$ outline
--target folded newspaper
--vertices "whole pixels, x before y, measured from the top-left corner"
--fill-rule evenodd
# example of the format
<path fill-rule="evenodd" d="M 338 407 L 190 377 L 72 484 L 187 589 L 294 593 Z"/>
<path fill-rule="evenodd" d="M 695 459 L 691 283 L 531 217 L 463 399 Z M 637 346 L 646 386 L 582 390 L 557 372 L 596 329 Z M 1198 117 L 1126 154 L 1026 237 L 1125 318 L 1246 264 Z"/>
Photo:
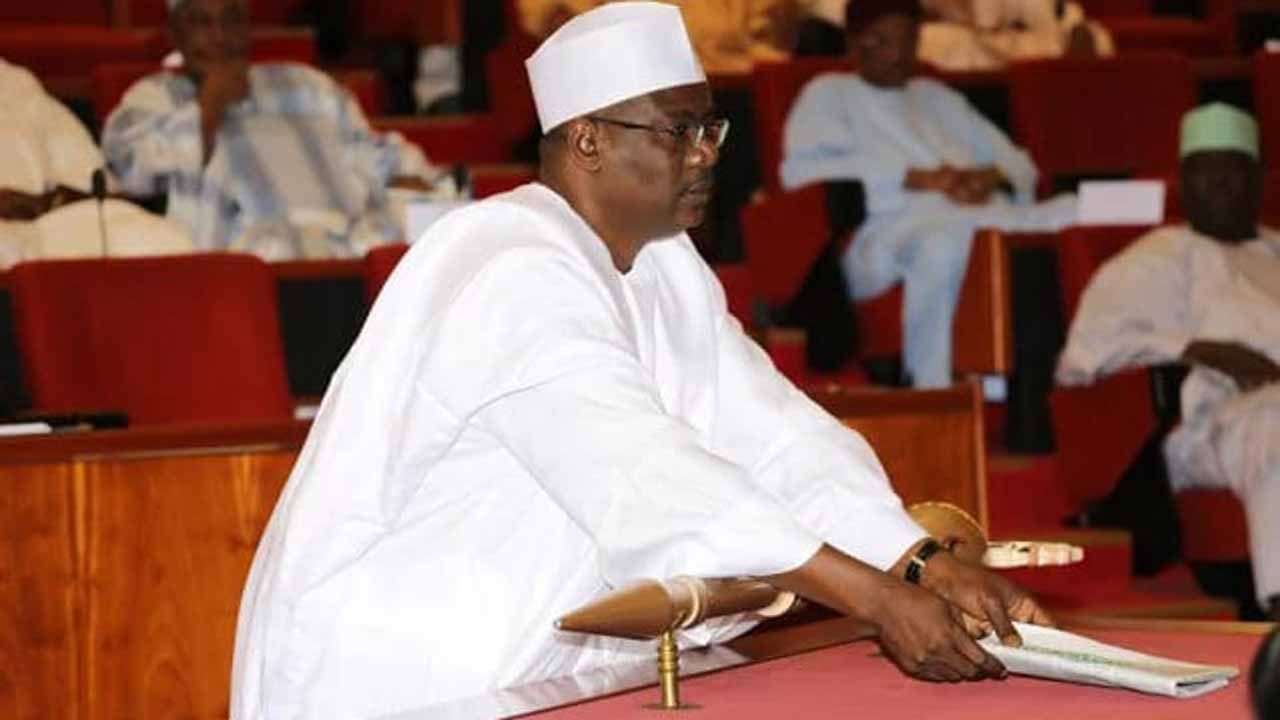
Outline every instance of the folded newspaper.
<path fill-rule="evenodd" d="M 1022 648 L 1004 647 L 993 634 L 980 641 L 985 649 L 1000 660 L 1011 673 L 1084 684 L 1124 688 L 1176 698 L 1192 698 L 1224 687 L 1240 673 L 1236 667 L 1202 665 L 1149 655 L 1106 644 L 1062 630 L 1017 623 L 1016 627 L 1023 640 Z"/>

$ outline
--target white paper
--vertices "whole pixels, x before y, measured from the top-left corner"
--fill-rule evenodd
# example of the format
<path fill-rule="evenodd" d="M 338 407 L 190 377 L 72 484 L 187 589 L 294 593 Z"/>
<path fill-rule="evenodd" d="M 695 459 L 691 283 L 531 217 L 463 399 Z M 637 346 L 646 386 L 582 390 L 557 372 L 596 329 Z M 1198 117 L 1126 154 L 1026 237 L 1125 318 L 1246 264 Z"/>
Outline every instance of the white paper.
<path fill-rule="evenodd" d="M 52 428 L 47 422 L 19 422 L 15 423 L 6 423 L 0 424 L 0 437 L 9 437 L 40 434 L 47 434 L 52 432 Z"/>
<path fill-rule="evenodd" d="M 1011 673 L 1098 686 L 1123 688 L 1175 698 L 1192 698 L 1224 687 L 1240 673 L 1237 668 L 1229 666 L 1209 666 L 1143 654 L 1056 629 L 1016 623 L 1016 628 L 1024 641 L 1021 648 L 1004 647 L 993 634 L 980 641 L 985 649 L 1000 660 Z"/>
<path fill-rule="evenodd" d="M 1079 186 L 1077 224 L 1084 226 L 1093 225 L 1157 225 L 1162 223 L 1164 218 L 1166 186 L 1161 180 L 1121 180 L 1117 181 L 1084 181 Z"/>
<path fill-rule="evenodd" d="M 415 200 L 405 204 L 405 220 L 406 240 L 410 243 L 416 242 L 431 225 L 446 214 L 467 204 L 467 201 L 449 201 Z"/>

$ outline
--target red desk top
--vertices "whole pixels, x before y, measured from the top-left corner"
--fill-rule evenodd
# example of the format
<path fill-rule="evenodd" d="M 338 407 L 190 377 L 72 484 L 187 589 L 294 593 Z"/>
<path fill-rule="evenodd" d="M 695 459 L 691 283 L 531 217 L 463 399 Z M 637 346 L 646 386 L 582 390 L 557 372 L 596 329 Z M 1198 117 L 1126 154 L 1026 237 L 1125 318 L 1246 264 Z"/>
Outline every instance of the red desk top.
<path fill-rule="evenodd" d="M 873 641 L 860 641 L 772 661 L 691 678 L 682 682 L 682 700 L 700 705 L 700 711 L 674 714 L 678 718 L 737 718 L 830 718 L 869 719 L 904 718 L 998 720 L 1004 719 L 1083 720 L 1123 718 L 1225 720 L 1249 718 L 1247 671 L 1261 637 L 1256 635 L 1198 632 L 1091 629 L 1078 631 L 1099 640 L 1153 654 L 1208 664 L 1235 665 L 1243 674 L 1224 689 L 1196 699 L 1176 700 L 1125 691 L 1016 677 L 1007 680 L 951 685 L 920 682 L 907 678 L 881 655 Z M 657 688 L 647 688 L 536 715 L 540 719 L 571 720 L 579 718 L 631 718 L 652 720 L 664 716 L 641 707 L 657 699 Z"/>

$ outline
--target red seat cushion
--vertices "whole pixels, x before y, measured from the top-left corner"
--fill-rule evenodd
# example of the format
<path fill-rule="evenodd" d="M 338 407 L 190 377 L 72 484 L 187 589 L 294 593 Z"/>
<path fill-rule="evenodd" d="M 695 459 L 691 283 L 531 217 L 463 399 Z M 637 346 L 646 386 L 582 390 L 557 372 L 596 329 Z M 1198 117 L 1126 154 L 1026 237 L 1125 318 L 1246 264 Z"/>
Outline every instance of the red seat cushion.
<path fill-rule="evenodd" d="M 1176 175 L 1178 167 L 1177 153 L 1181 116 L 1196 103 L 1190 61 L 1184 56 L 1165 53 L 1127 55 L 1108 59 L 1066 58 L 1015 63 L 1010 72 L 1011 118 L 1015 136 L 1032 155 L 1044 179 L 1043 191 L 1055 177 L 1101 173 L 1160 177 Z"/>
<path fill-rule="evenodd" d="M 1183 557 L 1192 562 L 1233 562 L 1249 559 L 1249 550 L 1247 520 L 1243 507 L 1235 494 L 1227 490 L 1200 489 L 1180 492 L 1174 496 L 1180 522 Z"/>
<path fill-rule="evenodd" d="M 287 419 L 292 415 L 278 318 L 274 275 L 263 262 L 251 256 L 222 254 L 156 258 L 33 262 L 17 265 L 10 273 L 14 320 L 27 386 L 38 411 L 123 410 L 135 425 L 192 421 Z"/>
<path fill-rule="evenodd" d="M 408 249 L 408 244 L 396 243 L 374 247 L 364 257 L 364 282 L 366 299 L 369 305 L 373 303 L 398 263 Z"/>

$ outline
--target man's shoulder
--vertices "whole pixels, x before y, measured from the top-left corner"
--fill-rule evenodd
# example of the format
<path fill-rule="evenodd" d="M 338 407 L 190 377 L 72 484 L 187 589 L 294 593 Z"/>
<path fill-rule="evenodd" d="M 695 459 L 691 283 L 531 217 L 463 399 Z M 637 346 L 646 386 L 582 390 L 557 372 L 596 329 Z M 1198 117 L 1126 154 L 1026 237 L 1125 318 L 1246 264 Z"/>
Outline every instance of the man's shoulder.
<path fill-rule="evenodd" d="M 862 82 L 856 73 L 848 71 L 832 71 L 820 72 L 803 85 L 802 94 L 823 94 L 845 92 L 852 88 L 856 87 Z"/>

